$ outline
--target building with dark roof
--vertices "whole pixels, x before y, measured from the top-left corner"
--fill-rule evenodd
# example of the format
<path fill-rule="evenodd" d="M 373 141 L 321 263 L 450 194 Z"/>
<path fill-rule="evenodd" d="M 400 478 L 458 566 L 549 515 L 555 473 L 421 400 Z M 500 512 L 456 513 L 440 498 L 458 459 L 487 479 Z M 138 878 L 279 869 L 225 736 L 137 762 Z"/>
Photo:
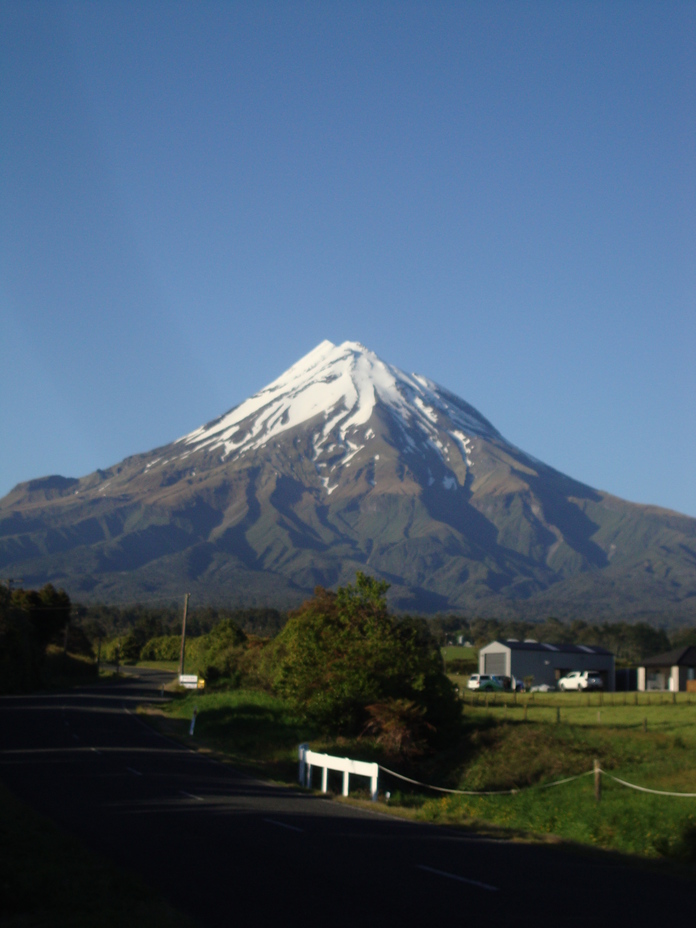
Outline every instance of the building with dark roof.
<path fill-rule="evenodd" d="M 598 646 L 544 643 L 533 640 L 502 639 L 491 642 L 479 651 L 479 672 L 510 677 L 521 680 L 532 677 L 534 685 L 545 684 L 554 686 L 559 678 L 573 671 L 594 670 L 603 678 L 605 689 L 612 692 L 615 688 L 615 664 L 614 655 L 606 649 Z"/>
<path fill-rule="evenodd" d="M 689 691 L 696 692 L 696 647 L 688 646 L 661 654 L 643 661 L 638 670 L 638 691 L 652 690 L 677 692 L 682 691 Z"/>

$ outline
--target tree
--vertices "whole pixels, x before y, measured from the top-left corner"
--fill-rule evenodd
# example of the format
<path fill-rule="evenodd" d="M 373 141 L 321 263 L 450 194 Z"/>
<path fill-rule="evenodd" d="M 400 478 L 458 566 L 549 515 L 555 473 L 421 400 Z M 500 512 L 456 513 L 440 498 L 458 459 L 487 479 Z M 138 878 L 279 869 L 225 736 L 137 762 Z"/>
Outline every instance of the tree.
<path fill-rule="evenodd" d="M 387 584 L 358 572 L 355 583 L 332 593 L 318 586 L 314 596 L 290 615 L 288 622 L 269 649 L 270 672 L 274 688 L 288 699 L 310 719 L 335 732 L 358 734 L 368 719 L 367 707 L 391 700 L 410 700 L 424 711 L 423 722 L 433 728 L 446 718 L 452 718 L 459 713 L 454 689 L 444 674 L 438 647 L 421 619 L 398 624 L 388 613 L 386 601 Z"/>
<path fill-rule="evenodd" d="M 0 584 L 0 692 L 15 692 L 28 689 L 36 685 L 39 681 L 41 653 L 28 618 L 13 604 L 12 595 L 8 588 Z"/>
<path fill-rule="evenodd" d="M 11 602 L 14 608 L 21 610 L 27 618 L 32 628 L 39 648 L 43 652 L 49 643 L 60 643 L 60 636 L 70 619 L 71 603 L 68 594 L 62 589 L 56 590 L 52 584 L 47 584 L 38 591 L 18 589 L 11 592 Z"/>

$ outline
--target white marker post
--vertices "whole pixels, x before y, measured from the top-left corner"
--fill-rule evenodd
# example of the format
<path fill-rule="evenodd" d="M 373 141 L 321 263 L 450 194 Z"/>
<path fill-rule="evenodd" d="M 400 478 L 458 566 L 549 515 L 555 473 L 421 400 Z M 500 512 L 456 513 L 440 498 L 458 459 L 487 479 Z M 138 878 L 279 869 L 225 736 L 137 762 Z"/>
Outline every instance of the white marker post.
<path fill-rule="evenodd" d="M 189 731 L 189 736 L 193 736 L 194 734 L 195 725 L 198 712 L 198 708 L 194 706 L 192 718 Z"/>

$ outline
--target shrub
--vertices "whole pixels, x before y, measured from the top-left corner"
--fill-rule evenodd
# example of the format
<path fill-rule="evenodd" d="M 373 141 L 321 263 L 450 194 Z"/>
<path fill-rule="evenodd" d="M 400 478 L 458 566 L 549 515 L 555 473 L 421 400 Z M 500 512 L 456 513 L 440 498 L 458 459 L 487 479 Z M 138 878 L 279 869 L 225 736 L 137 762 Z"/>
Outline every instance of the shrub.
<path fill-rule="evenodd" d="M 178 635 L 166 635 L 164 636 L 159 636 L 149 639 L 143 646 L 140 652 L 140 659 L 152 661 L 176 661 L 180 659 L 181 637 Z"/>

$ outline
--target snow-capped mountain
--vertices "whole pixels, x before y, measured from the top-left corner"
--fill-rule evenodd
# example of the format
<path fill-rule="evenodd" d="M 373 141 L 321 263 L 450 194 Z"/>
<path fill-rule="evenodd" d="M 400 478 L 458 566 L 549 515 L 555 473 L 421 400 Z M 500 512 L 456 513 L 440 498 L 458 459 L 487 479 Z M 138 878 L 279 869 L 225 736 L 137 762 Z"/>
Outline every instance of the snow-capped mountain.
<path fill-rule="evenodd" d="M 224 416 L 180 440 L 189 450 L 183 456 L 201 448 L 219 449 L 224 458 L 237 457 L 251 450 L 260 448 L 294 428 L 304 426 L 314 428 L 313 460 L 317 461 L 339 445 L 345 454 L 333 458 L 332 470 L 346 465 L 357 453 L 366 449 L 376 434 L 369 423 L 379 405 L 389 413 L 402 432 L 404 452 L 412 452 L 428 445 L 444 459 L 448 453 L 442 438 L 444 432 L 449 443 L 455 442 L 465 457 L 473 437 L 501 438 L 492 425 L 470 406 L 422 376 L 406 374 L 382 361 L 373 353 L 357 342 L 346 342 L 338 347 L 326 340 L 271 384 Z"/>
<path fill-rule="evenodd" d="M 355 341 L 336 346 L 326 340 L 269 385 L 227 413 L 166 446 L 80 479 L 53 477 L 18 485 L 0 504 L 0 568 L 22 574 L 26 582 L 63 584 L 75 598 L 119 599 L 190 590 L 200 599 L 232 602 L 288 604 L 300 600 L 318 584 L 330 586 L 352 580 L 358 568 L 390 580 L 393 605 L 420 611 L 462 610 L 495 613 L 555 614 L 648 613 L 659 608 L 682 612 L 696 589 L 696 520 L 663 510 L 626 503 L 563 475 L 508 443 L 478 411 L 430 379 L 395 368 Z"/>

